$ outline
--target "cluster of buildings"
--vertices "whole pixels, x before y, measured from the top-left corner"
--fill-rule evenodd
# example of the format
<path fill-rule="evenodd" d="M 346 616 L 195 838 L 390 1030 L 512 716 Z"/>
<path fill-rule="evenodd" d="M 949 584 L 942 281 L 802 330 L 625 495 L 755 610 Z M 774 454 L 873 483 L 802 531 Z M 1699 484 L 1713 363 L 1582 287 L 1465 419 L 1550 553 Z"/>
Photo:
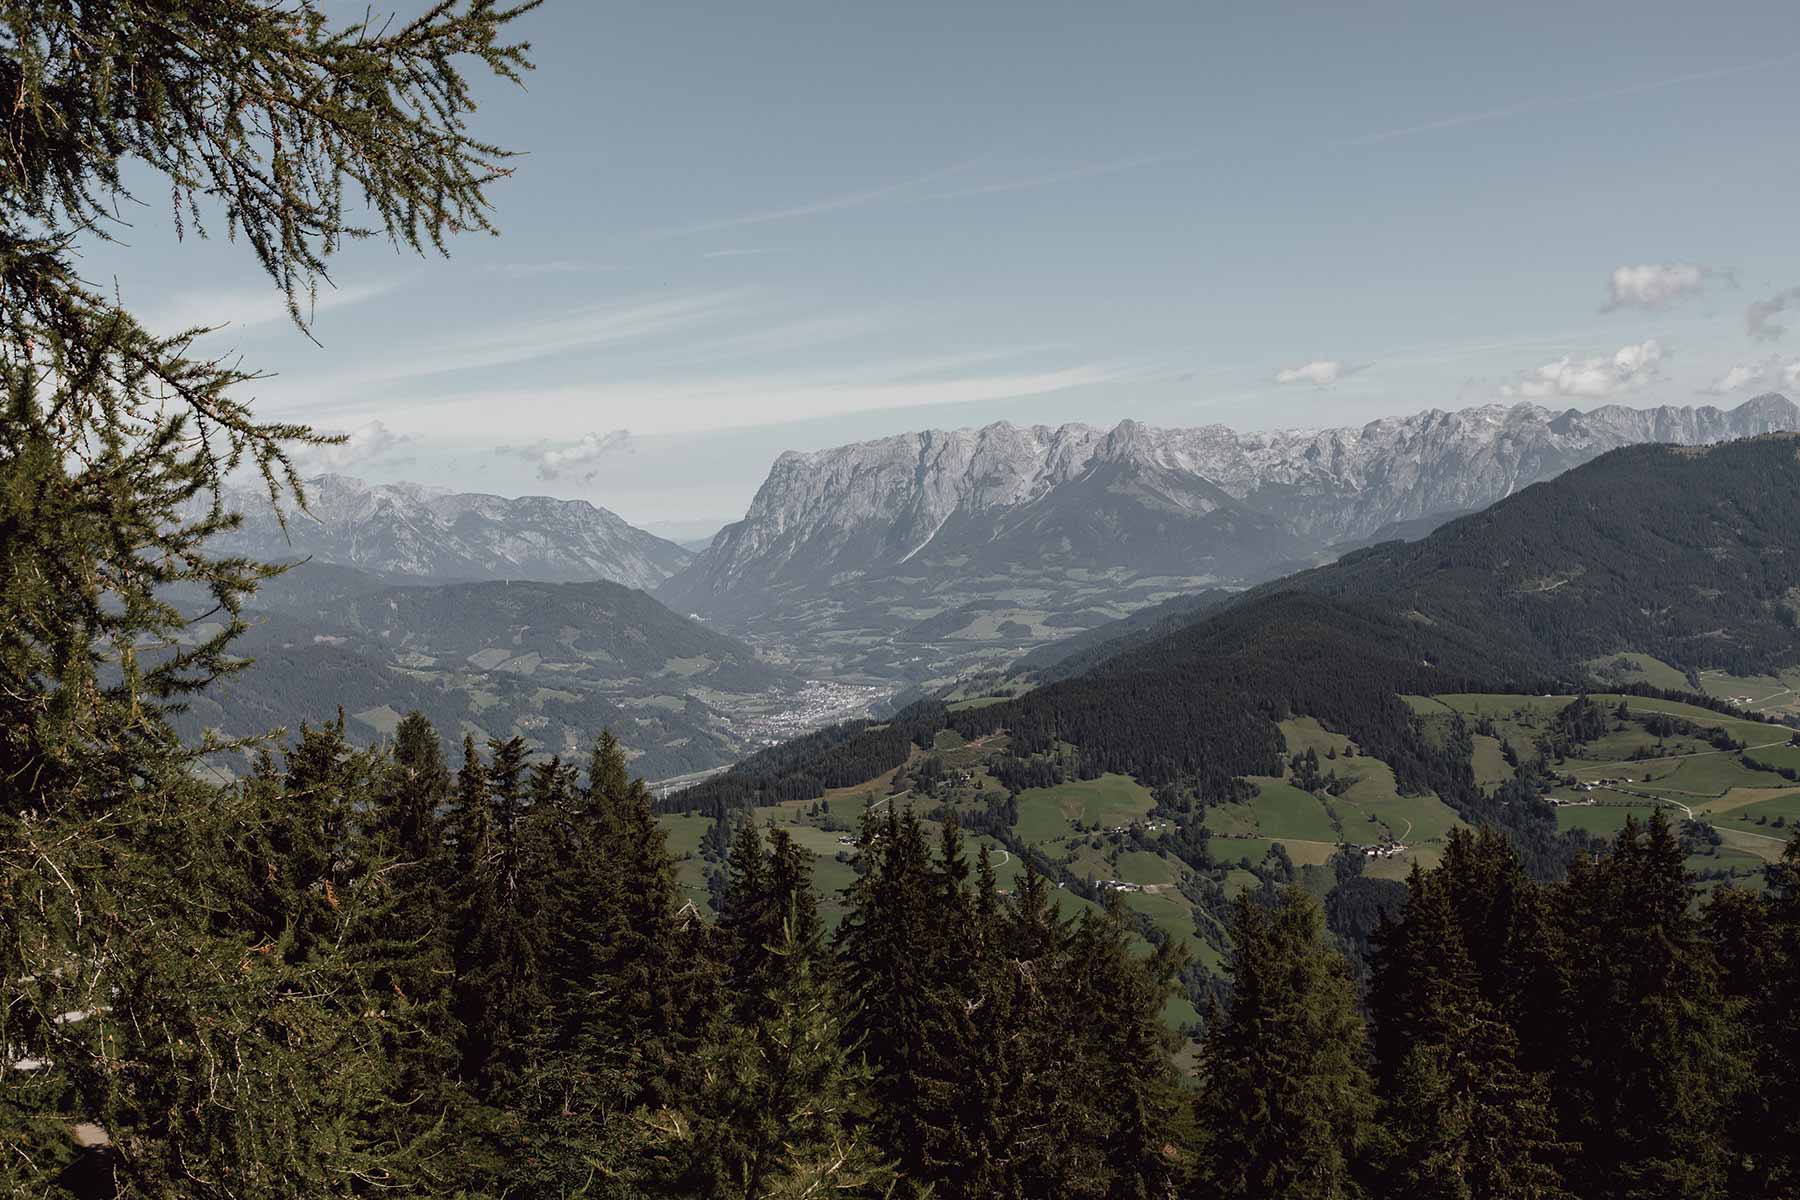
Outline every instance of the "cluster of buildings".
<path fill-rule="evenodd" d="M 1359 851 L 1369 858 L 1389 859 L 1394 858 L 1406 852 L 1408 848 L 1405 843 L 1387 840 L 1373 845 L 1365 845 L 1354 843 L 1348 843 L 1345 848 L 1353 853 Z"/>
<path fill-rule="evenodd" d="M 828 680 L 809 680 L 799 691 L 788 697 L 774 710 L 750 716 L 741 723 L 745 740 L 753 746 L 778 744 L 839 721 L 866 717 L 894 691 L 890 686 L 852 684 Z"/>
<path fill-rule="evenodd" d="M 1155 820 L 1147 822 L 1136 822 L 1107 828 L 1104 832 L 1110 835 L 1123 835 L 1135 829 L 1142 832 L 1152 834 L 1160 832 L 1170 827 L 1172 823 L 1165 820 Z"/>

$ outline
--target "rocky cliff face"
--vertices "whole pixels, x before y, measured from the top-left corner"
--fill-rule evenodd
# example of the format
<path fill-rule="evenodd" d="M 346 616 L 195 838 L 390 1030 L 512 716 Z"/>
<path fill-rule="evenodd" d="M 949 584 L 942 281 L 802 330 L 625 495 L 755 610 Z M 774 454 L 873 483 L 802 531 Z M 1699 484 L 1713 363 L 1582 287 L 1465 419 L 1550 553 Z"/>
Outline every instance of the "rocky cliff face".
<path fill-rule="evenodd" d="M 628 524 L 616 514 L 583 501 L 536 497 L 510 499 L 480 494 L 456 493 L 406 484 L 372 486 L 347 476 L 325 475 L 307 482 L 310 513 L 290 513 L 285 536 L 264 496 L 247 490 L 230 498 L 246 517 L 240 530 L 218 541 L 219 548 L 277 561 L 300 557 L 357 568 L 393 580 L 473 581 L 524 579 L 551 582 L 605 580 L 641 588 L 652 588 L 685 566 L 692 555 L 682 548 Z"/>
<path fill-rule="evenodd" d="M 1733 409 L 1613 407 L 1558 413 L 1530 404 L 1429 412 L 1347 428 L 1242 435 L 1224 426 L 1159 430 L 1127 420 L 1109 431 L 1080 424 L 919 432 L 807 454 L 782 454 L 746 514 L 658 593 L 675 606 L 730 619 L 797 612 L 877 629 L 902 627 L 909 617 L 984 600 L 1049 609 L 1117 600 L 1106 591 L 1155 577 L 1192 582 L 1240 582 L 1395 525 L 1478 508 L 1620 446 L 1646 442 L 1700 444 L 1779 430 L 1800 430 L 1800 406 L 1768 394 Z"/>

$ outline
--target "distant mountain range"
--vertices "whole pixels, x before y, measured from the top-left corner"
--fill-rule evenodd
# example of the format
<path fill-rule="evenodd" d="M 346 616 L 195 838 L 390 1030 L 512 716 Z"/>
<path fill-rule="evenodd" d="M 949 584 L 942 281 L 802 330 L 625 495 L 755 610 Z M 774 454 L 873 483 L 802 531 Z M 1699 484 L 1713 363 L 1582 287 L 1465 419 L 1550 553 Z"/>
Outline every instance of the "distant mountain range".
<path fill-rule="evenodd" d="M 458 493 L 411 484 L 371 485 L 343 475 L 324 475 L 307 481 L 308 509 L 289 513 L 285 531 L 262 493 L 244 488 L 227 499 L 245 515 L 241 528 L 217 541 L 219 548 L 277 562 L 303 558 L 355 568 L 394 581 L 475 581 L 523 579 L 551 582 L 605 581 L 649 589 L 686 566 L 692 552 L 633 526 L 612 512 L 584 501 L 537 497 L 504 498 L 476 493 Z"/>
<path fill-rule="evenodd" d="M 1771 393 L 1726 411 L 1711 407 L 1603 408 L 1559 413 L 1530 404 L 1426 412 L 1350 428 L 1243 435 L 1223 426 L 1159 430 L 1128 420 L 1109 430 L 1078 424 L 915 433 L 778 459 L 743 520 L 729 527 L 656 593 L 672 606 L 734 624 L 857 646 L 864 666 L 875 671 L 930 657 L 887 651 L 882 639 L 1009 644 L 1020 650 L 1185 592 L 1216 585 L 1242 586 L 1386 537 L 1412 537 L 1622 446 L 1651 442 L 1696 445 L 1800 427 L 1800 406 Z"/>
<path fill-rule="evenodd" d="M 873 778 L 949 727 L 966 738 L 1006 730 L 1015 754 L 1073 745 L 1088 770 L 1127 772 L 1150 784 L 1184 781 L 1212 799 L 1233 795 L 1233 777 L 1279 774 L 1283 741 L 1276 723 L 1297 716 L 1312 716 L 1393 767 L 1403 792 L 1436 792 L 1469 821 L 1531 819 L 1542 838 L 1555 831 L 1548 809 L 1508 814 L 1504 796 L 1482 793 L 1470 772 L 1468 752 L 1423 729 L 1408 698 L 1450 693 L 1575 691 L 1599 683 L 1610 657 L 1635 651 L 1687 672 L 1719 668 L 1744 676 L 1773 672 L 1800 662 L 1800 437 L 1783 433 L 1701 448 L 1649 445 L 1624 448 L 1447 525 L 1417 542 L 1388 542 L 1236 595 L 1205 597 L 1089 635 L 1081 653 L 1043 666 L 1038 687 L 979 706 L 921 701 L 884 723 L 843 725 L 748 759 L 730 772 L 670 802 L 679 808 L 799 797 Z"/>
<path fill-rule="evenodd" d="M 191 735 L 206 727 L 235 736 L 330 719 L 319 698 L 344 706 L 350 738 L 362 744 L 386 734 L 409 709 L 424 711 L 447 737 L 524 737 L 534 753 L 579 755 L 602 727 L 614 729 L 639 770 L 654 779 L 720 765 L 768 736 L 758 718 L 785 712 L 801 680 L 760 660 L 747 645 L 670 611 L 643 592 L 610 582 L 552 583 L 529 581 L 393 586 L 353 568 L 307 562 L 266 583 L 252 602 L 251 629 L 237 646 L 254 663 L 198 696 L 178 723 Z M 210 631 L 203 624 L 189 631 L 196 638 Z"/>

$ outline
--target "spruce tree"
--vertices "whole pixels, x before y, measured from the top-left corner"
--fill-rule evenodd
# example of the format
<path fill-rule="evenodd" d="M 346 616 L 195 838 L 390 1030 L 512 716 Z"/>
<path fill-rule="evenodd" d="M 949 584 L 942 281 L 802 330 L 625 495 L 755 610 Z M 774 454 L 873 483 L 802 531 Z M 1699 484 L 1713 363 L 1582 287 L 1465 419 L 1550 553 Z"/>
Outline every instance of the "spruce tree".
<path fill-rule="evenodd" d="M 1485 995 L 1449 898 L 1456 883 L 1441 870 L 1426 878 L 1415 870 L 1403 919 L 1406 944 L 1421 952 L 1405 965 L 1417 975 L 1410 990 L 1417 1007 L 1381 1013 L 1381 1020 L 1396 1026 L 1385 1040 L 1402 1047 L 1383 1092 L 1385 1124 L 1392 1157 L 1386 1173 L 1389 1194 L 1458 1200 L 1559 1200 L 1565 1196 L 1558 1167 L 1571 1149 L 1558 1143 L 1547 1083 L 1519 1068 L 1517 1037 Z M 1384 972 L 1398 971 L 1400 963 L 1383 963 Z"/>
<path fill-rule="evenodd" d="M 391 1122 L 401 1136 L 441 1145 L 453 1134 L 466 1096 L 456 1084 L 461 1032 L 453 1011 L 455 966 L 450 930 L 450 862 L 441 812 L 451 796 L 451 781 L 437 733 L 421 713 L 412 712 L 398 723 L 390 756 L 377 774 L 369 835 L 376 866 L 369 881 L 373 913 L 368 932 L 353 946 L 373 995 L 380 997 L 390 1022 L 384 1053 L 395 1074 Z M 431 1162 L 430 1148 L 421 1146 L 422 1161 Z"/>
<path fill-rule="evenodd" d="M 1348 966 L 1324 941 L 1322 913 L 1317 902 L 1297 887 L 1288 887 L 1266 909 L 1248 892 L 1235 901 L 1230 926 L 1233 946 L 1227 963 L 1233 992 L 1227 1012 L 1210 1023 L 1203 1049 L 1198 1117 L 1202 1128 L 1199 1195 L 1216 1197 L 1293 1197 L 1302 1200 L 1336 1200 L 1361 1194 L 1354 1173 L 1370 1137 L 1375 1098 L 1365 1063 L 1367 1037 Z"/>
<path fill-rule="evenodd" d="M 1572 990 L 1560 1067 L 1554 1078 L 1561 1130 L 1582 1150 L 1569 1182 L 1582 1197 L 1724 1197 L 1730 1174 L 1730 1131 L 1726 1123 L 1745 1078 L 1747 1049 L 1735 1010 L 1720 990 L 1719 971 L 1694 912 L 1681 849 L 1666 817 L 1657 809 L 1646 828 L 1629 819 L 1604 859 L 1578 859 L 1558 893 L 1560 930 L 1567 948 Z"/>
<path fill-rule="evenodd" d="M 767 950 L 779 964 L 767 976 L 776 981 L 757 1014 L 750 1021 L 725 1025 L 720 1043 L 707 1053 L 708 1067 L 701 1093 L 688 1107 L 699 1114 L 663 1113 L 664 1153 L 674 1151 L 684 1167 L 673 1186 L 684 1193 L 757 1200 L 828 1195 L 875 1197 L 889 1195 L 896 1175 L 873 1144 L 866 1113 L 868 1070 L 843 1035 L 842 1000 L 821 976 L 817 931 L 804 941 L 793 920 L 784 920 Z"/>
<path fill-rule="evenodd" d="M 909 1177 L 920 1174 L 927 1156 L 922 1081 L 934 1024 L 934 969 L 940 954 L 930 910 L 933 893 L 932 869 L 919 822 L 909 810 L 903 817 L 890 805 L 884 818 L 865 812 L 862 836 L 864 871 L 848 894 L 849 910 L 835 936 L 849 1009 L 845 1044 L 859 1048 L 872 1067 L 877 1130 L 883 1145 Z"/>
<path fill-rule="evenodd" d="M 524 753 L 522 741 L 490 741 L 491 761 L 484 764 L 468 740 L 453 814 L 459 875 L 451 898 L 456 976 L 456 1015 L 462 1029 L 461 1078 L 480 1101 L 502 1106 L 516 1099 L 526 1073 L 536 1025 L 544 1011 L 543 983 L 549 956 L 543 936 L 541 881 L 533 871 L 524 826 Z"/>
<path fill-rule="evenodd" d="M 331 942 L 272 947 L 220 928 L 215 915 L 276 901 L 286 882 L 240 893 L 228 855 L 258 839 L 267 797 L 199 781 L 193 769 L 218 741 L 179 742 L 168 721 L 188 696 L 244 663 L 232 652 L 246 599 L 270 569 L 208 548 L 238 520 L 221 501 L 227 475 L 245 469 L 285 508 L 304 502 L 290 452 L 328 440 L 297 424 L 259 420 L 242 393 L 251 373 L 192 350 L 197 330 L 155 335 L 77 274 L 81 242 L 112 237 L 132 200 L 127 177 L 165 190 L 183 230 L 221 229 L 246 243 L 301 323 L 332 255 L 345 239 L 375 233 L 415 249 L 443 249 L 454 231 L 491 229 L 485 186 L 507 169 L 507 154 L 469 131 L 475 93 L 464 65 L 516 81 L 528 63 L 504 29 L 518 11 L 483 2 L 434 4 L 417 18 L 369 27 L 336 22 L 315 5 L 252 0 L 3 0 L 0 4 L 0 89 L 5 90 L 5 164 L 0 177 L 0 801 L 0 1043 L 27 1046 L 44 1065 L 31 1073 L 71 1118 L 103 1122 L 125 1194 L 339 1195 L 382 1176 L 382 1151 L 356 1147 L 346 1098 L 378 1080 L 340 1020 L 338 983 L 315 973 Z M 0 1155 L 0 1191 L 42 1194 L 60 1155 Z M 296 940 L 331 928 L 311 896 L 287 895 Z M 333 869 L 322 876 L 345 906 L 342 884 L 360 879 Z M 200 611 L 171 602 L 177 591 L 206 597 Z"/>

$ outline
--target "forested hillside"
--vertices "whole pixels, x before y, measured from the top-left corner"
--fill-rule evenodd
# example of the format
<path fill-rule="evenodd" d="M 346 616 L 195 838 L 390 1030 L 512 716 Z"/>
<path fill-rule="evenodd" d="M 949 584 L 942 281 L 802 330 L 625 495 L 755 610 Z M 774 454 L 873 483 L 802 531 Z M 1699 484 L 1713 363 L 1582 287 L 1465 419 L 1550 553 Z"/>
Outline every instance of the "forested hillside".
<path fill-rule="evenodd" d="M 1622 650 L 1645 649 L 1697 668 L 1726 662 L 1765 669 L 1794 662 L 1800 647 L 1793 623 L 1800 567 L 1800 438 L 1777 435 L 1702 449 L 1638 447 L 1615 452 L 1413 543 L 1392 543 L 1245 594 L 1146 640 L 1127 637 L 1124 650 L 1078 674 L 1012 699 L 937 715 L 921 707 L 907 717 L 973 737 L 1005 730 L 1018 752 L 1034 753 L 1064 742 L 1078 748 L 1085 771 L 1131 774 L 1148 784 L 1191 790 L 1202 802 L 1228 798 L 1241 777 L 1270 774 L 1282 748 L 1276 725 L 1289 716 L 1309 716 L 1354 739 L 1393 770 L 1400 788 L 1435 793 L 1469 821 L 1503 820 L 1522 840 L 1534 869 L 1554 869 L 1554 825 L 1547 810 L 1504 804 L 1478 786 L 1469 755 L 1432 744 L 1402 696 L 1459 692 L 1548 692 L 1582 687 L 1590 658 Z M 764 797 L 792 798 L 846 782 L 841 764 L 827 770 L 784 754 L 757 757 L 669 803 L 698 808 L 756 804 Z M 891 730 L 843 730 L 831 745 L 831 764 L 855 763 L 867 779 L 906 761 Z"/>
<path fill-rule="evenodd" d="M 341 569 L 303 564 L 263 586 L 255 603 L 304 618 L 328 630 L 360 633 L 399 654 L 410 653 L 464 659 L 483 655 L 520 664 L 513 669 L 523 671 L 530 657 L 593 677 L 639 681 L 676 675 L 695 684 L 723 691 L 756 691 L 793 684 L 792 677 L 759 661 L 747 645 L 666 608 L 643 591 L 610 582 L 551 583 L 527 581 L 375 587 Z M 314 580 L 320 570 L 328 574 L 330 583 Z"/>
<path fill-rule="evenodd" d="M 402 714 L 417 709 L 443 729 L 472 733 L 479 738 L 522 736 L 534 754 L 575 753 L 598 727 L 618 729 L 637 770 L 654 779 L 718 767 L 751 743 L 763 712 L 781 710 L 801 681 L 762 662 L 748 646 L 670 611 L 641 591 L 611 583 L 506 583 L 390 586 L 350 567 L 298 563 L 260 584 L 246 609 L 249 624 L 233 648 L 250 663 L 189 702 L 174 724 L 185 737 L 198 738 L 206 729 L 235 738 L 320 723 L 341 706 L 349 718 L 345 735 L 361 746 L 391 735 Z M 194 588 L 171 591 L 182 610 L 205 618 L 209 604 Z M 240 756 L 215 756 L 214 766 L 240 771 L 248 761 Z M 219 624 L 203 619 L 182 634 L 189 641 Z"/>
<path fill-rule="evenodd" d="M 1403 616 L 1451 636 L 1480 638 L 1497 661 L 1534 662 L 1551 671 L 1622 650 L 1642 651 L 1689 669 L 1723 668 L 1741 675 L 1796 661 L 1800 648 L 1800 437 L 1774 434 L 1706 447 L 1637 446 L 1614 451 L 1552 483 L 1542 484 L 1442 528 L 1423 541 L 1381 545 L 1319 570 L 1291 577 L 1245 596 L 1247 604 L 1268 593 L 1302 591 Z"/>

